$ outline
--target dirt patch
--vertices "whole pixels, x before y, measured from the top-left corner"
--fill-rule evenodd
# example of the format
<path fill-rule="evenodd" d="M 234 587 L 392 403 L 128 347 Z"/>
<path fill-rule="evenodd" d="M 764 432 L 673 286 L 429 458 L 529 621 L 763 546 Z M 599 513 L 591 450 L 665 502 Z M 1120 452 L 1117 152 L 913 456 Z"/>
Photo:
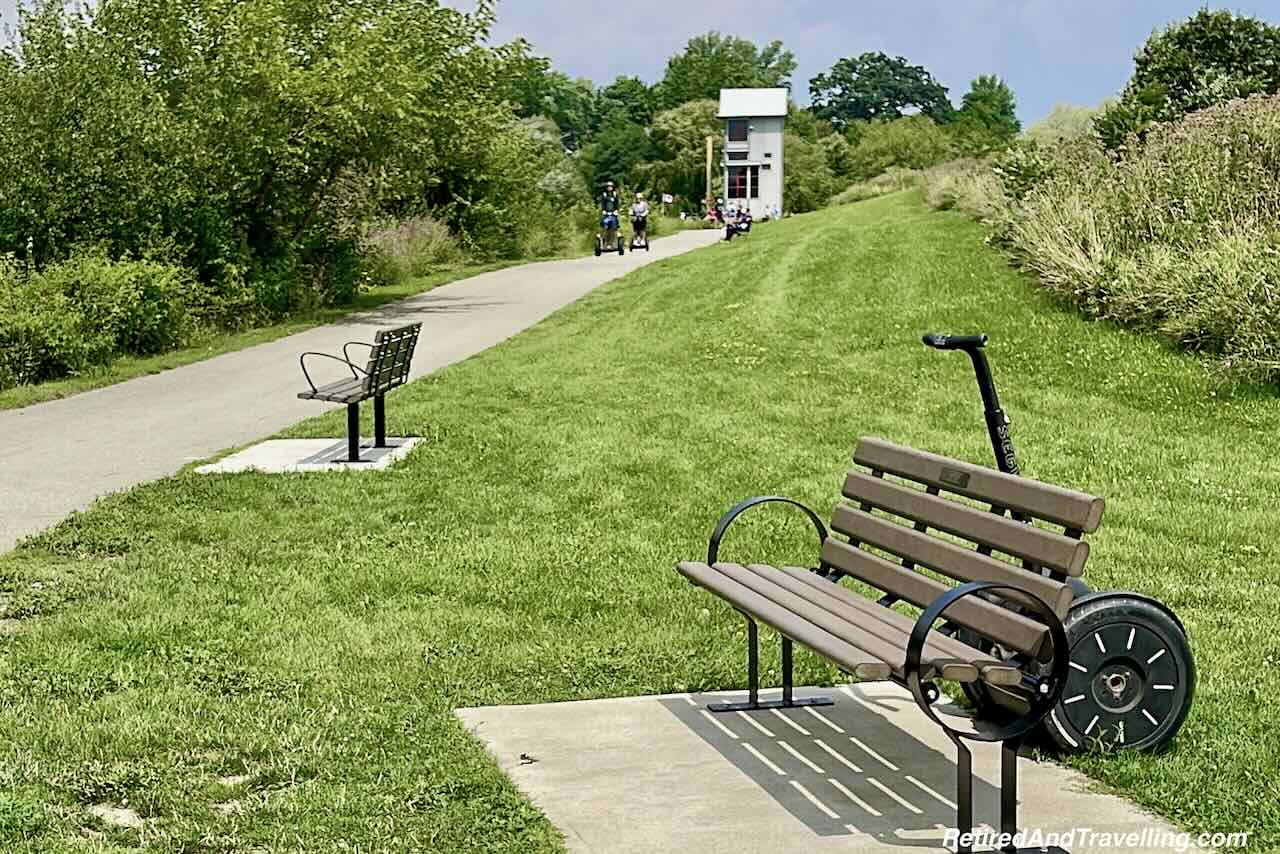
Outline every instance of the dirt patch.
<path fill-rule="evenodd" d="M 0 619 L 0 636 L 4 635 L 17 633 L 22 628 L 22 621 L 10 618 Z"/>
<path fill-rule="evenodd" d="M 250 775 L 229 775 L 218 779 L 217 781 L 220 785 L 228 787 L 234 787 L 242 785 L 248 782 L 252 779 Z"/>

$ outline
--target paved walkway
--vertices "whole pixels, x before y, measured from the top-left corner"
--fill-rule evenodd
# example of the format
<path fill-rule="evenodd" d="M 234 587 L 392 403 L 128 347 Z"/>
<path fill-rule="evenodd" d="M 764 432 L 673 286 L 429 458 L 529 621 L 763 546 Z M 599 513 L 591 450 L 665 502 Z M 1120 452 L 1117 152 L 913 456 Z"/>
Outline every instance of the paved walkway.
<path fill-rule="evenodd" d="M 497 344 L 612 279 L 643 266 L 715 242 L 719 231 L 686 231 L 653 243 L 653 252 L 529 264 L 476 276 L 333 324 L 173 370 L 19 410 L 0 411 L 0 553 L 11 549 L 18 539 L 53 525 L 102 495 L 176 473 L 184 464 L 265 436 L 323 410 L 322 405 L 295 399 L 303 384 L 296 359 L 302 351 L 336 351 L 348 340 L 370 340 L 376 328 L 420 320 L 424 326 L 411 371 L 414 377 L 425 375 Z"/>

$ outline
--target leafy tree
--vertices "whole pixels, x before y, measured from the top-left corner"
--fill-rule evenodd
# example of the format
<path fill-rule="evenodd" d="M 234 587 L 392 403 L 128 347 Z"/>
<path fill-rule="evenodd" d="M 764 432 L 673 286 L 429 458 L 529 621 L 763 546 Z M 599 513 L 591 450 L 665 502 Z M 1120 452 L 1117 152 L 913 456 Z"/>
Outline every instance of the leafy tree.
<path fill-rule="evenodd" d="M 1095 121 L 1095 131 L 1109 149 L 1120 149 L 1132 134 L 1141 138 L 1153 123 L 1172 120 L 1186 113 L 1218 103 L 1258 93 L 1274 93 L 1280 90 L 1280 28 L 1259 20 L 1223 10 L 1204 10 L 1151 36 L 1135 57 L 1135 71 L 1117 103 L 1106 109 Z"/>
<path fill-rule="evenodd" d="M 815 210 L 826 205 L 841 183 L 834 176 L 828 163 L 827 153 L 822 144 L 810 141 L 788 131 L 784 136 L 786 163 L 786 180 L 784 190 L 783 209 L 790 213 L 802 213 Z"/>
<path fill-rule="evenodd" d="M 624 114 L 629 121 L 646 126 L 650 124 L 654 115 L 655 97 L 653 89 L 637 77 L 620 76 L 612 83 L 600 90 L 598 100 L 598 112 L 603 116 L 607 117 L 617 112 Z"/>
<path fill-rule="evenodd" d="M 610 179 L 622 186 L 635 186 L 641 176 L 636 167 L 652 157 L 653 147 L 646 128 L 628 119 L 624 112 L 616 112 L 607 119 L 596 139 L 584 149 L 582 156 L 584 175 L 593 188 L 600 188 Z"/>
<path fill-rule="evenodd" d="M 1280 89 L 1280 28 L 1257 19 L 1222 10 L 1201 9 L 1195 15 L 1152 36 L 1135 57 L 1135 71 L 1125 91 L 1126 97 L 1141 92 L 1153 92 L 1157 118 L 1164 120 L 1223 101 L 1256 93 L 1273 93 Z"/>
<path fill-rule="evenodd" d="M 795 55 L 784 48 L 780 41 L 775 41 L 761 49 L 749 40 L 712 32 L 691 39 L 684 50 L 668 61 L 664 78 L 658 86 L 659 103 L 668 110 L 692 101 L 718 98 L 721 88 L 782 87 L 790 89 L 790 79 L 796 67 Z"/>
<path fill-rule="evenodd" d="M 713 176 L 718 175 L 723 154 L 724 124 L 718 117 L 718 101 L 705 99 L 686 103 L 676 108 L 659 113 L 654 119 L 652 133 L 656 159 L 645 167 L 646 184 L 656 191 L 669 192 L 687 200 L 703 200 L 707 195 L 705 172 L 706 140 L 709 136 L 714 139 Z"/>
<path fill-rule="evenodd" d="M 30 241 L 37 266 L 64 259 L 80 245 L 95 245 L 112 258 L 157 256 L 187 264 L 226 311 L 287 312 L 297 299 L 344 299 L 354 288 L 358 226 L 372 216 L 434 209 L 474 245 L 509 253 L 525 220 L 538 218 L 537 178 L 546 171 L 546 148 L 516 122 L 503 87 L 507 62 L 527 63 L 521 47 L 486 48 L 492 3 L 469 15 L 416 0 L 364 0 L 336 5 L 328 0 L 115 0 L 78 14 L 51 0 L 24 12 L 16 45 L 0 93 L 0 253 L 24 249 Z"/>
<path fill-rule="evenodd" d="M 1004 81 L 993 75 L 983 75 L 973 81 L 969 92 L 964 95 L 962 105 L 951 127 L 960 147 L 969 154 L 976 154 L 1004 148 L 1017 136 L 1021 129 L 1021 125 L 1016 115 L 1016 102 L 1012 91 Z"/>
<path fill-rule="evenodd" d="M 867 52 L 855 58 L 844 58 L 838 61 L 828 73 L 818 75 L 810 81 L 812 108 L 817 116 L 828 119 L 839 128 L 858 120 L 880 120 L 901 118 L 906 112 L 919 112 L 939 122 L 951 120 L 954 109 L 947 96 L 947 89 L 938 83 L 924 67 L 910 65 L 903 57 L 891 57 L 879 52 Z"/>

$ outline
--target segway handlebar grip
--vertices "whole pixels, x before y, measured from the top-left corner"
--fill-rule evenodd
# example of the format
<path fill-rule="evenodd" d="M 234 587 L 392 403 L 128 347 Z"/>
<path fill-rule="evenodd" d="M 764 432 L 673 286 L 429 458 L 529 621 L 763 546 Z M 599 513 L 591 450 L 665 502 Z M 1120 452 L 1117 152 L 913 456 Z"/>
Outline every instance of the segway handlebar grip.
<path fill-rule="evenodd" d="M 923 336 L 922 340 L 925 345 L 938 350 L 973 350 L 983 348 L 989 339 L 985 334 L 971 335 L 954 335 L 947 333 L 928 333 Z"/>

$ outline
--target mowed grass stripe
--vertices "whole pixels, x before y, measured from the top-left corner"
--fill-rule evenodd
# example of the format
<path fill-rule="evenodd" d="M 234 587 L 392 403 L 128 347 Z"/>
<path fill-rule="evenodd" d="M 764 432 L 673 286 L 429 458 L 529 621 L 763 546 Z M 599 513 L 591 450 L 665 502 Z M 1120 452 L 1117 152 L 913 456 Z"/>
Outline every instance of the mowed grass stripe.
<path fill-rule="evenodd" d="M 1254 850 L 1270 850 L 1280 830 L 1279 711 L 1280 564 L 1275 496 L 1280 494 L 1280 405 L 1273 392 L 1214 389 L 1199 364 L 1156 343 L 1053 307 L 982 242 L 981 229 L 957 215 L 927 213 L 909 193 L 759 227 L 751 237 L 653 265 L 606 287 L 513 340 L 397 392 L 388 409 L 391 431 L 430 439 L 399 470 L 373 477 L 181 476 L 110 498 L 0 561 L 0 615 L 31 618 L 17 633 L 0 632 L 0 845 L 4 851 L 82 851 L 86 804 L 124 802 L 150 820 L 143 844 L 156 851 L 310 850 L 561 851 L 558 833 L 509 783 L 451 715 L 454 707 L 742 687 L 740 619 L 677 576 L 673 561 L 701 554 L 712 522 L 736 498 L 781 491 L 825 510 L 833 504 L 856 437 L 867 433 L 984 463 L 990 454 L 966 360 L 924 350 L 923 330 L 984 331 L 1027 473 L 1109 498 L 1107 518 L 1093 542 L 1089 579 L 1099 586 L 1133 588 L 1165 600 L 1187 623 L 1201 671 L 1196 707 L 1173 752 L 1159 757 L 1105 757 L 1077 763 L 1107 785 L 1195 830 L 1252 830 Z M 726 541 L 725 558 L 811 562 L 812 534 L 802 519 L 780 510 L 749 519 Z M 836 680 L 832 667 L 798 651 L 800 684 Z M 293 436 L 342 436 L 341 412 L 293 428 Z M 135 846 L 138 832 L 108 829 L 106 845 Z M 762 668 L 777 678 L 776 644 L 764 644 Z M 230 791 L 217 781 L 230 774 L 249 778 Z"/>

